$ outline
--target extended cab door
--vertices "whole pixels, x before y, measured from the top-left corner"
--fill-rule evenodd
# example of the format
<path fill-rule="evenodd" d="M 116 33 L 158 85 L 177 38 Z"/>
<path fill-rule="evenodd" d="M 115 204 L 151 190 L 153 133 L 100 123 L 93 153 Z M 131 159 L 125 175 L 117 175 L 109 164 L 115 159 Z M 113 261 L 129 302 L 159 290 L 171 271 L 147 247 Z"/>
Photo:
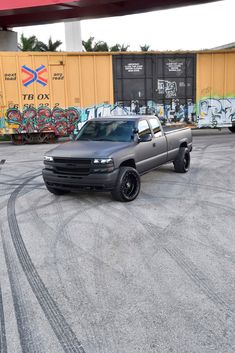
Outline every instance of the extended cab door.
<path fill-rule="evenodd" d="M 147 120 L 143 119 L 138 122 L 138 127 L 137 125 L 139 139 L 140 139 L 149 135 L 150 141 L 139 142 L 136 146 L 135 156 L 136 162 L 136 166 L 139 173 L 142 173 L 154 168 L 156 162 L 155 161 L 155 156 L 156 150 L 154 144 L 152 132 Z"/>
<path fill-rule="evenodd" d="M 155 152 L 154 155 L 155 155 L 154 162 L 156 167 L 167 162 L 168 149 L 167 140 L 163 131 L 159 120 L 157 117 L 152 117 L 154 118 L 149 118 L 149 123 L 152 129 L 153 135 L 153 143 Z"/>

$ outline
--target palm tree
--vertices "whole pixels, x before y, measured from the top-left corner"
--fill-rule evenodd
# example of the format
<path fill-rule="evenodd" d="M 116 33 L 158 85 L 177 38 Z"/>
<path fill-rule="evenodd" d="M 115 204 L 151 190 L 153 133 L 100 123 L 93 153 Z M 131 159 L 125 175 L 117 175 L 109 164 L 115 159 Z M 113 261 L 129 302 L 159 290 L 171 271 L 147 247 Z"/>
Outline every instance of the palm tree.
<path fill-rule="evenodd" d="M 20 37 L 20 43 L 18 44 L 18 48 L 22 51 L 37 51 L 39 50 L 38 45 L 38 41 L 36 37 L 36 36 L 25 37 L 23 33 L 22 33 Z"/>
<path fill-rule="evenodd" d="M 131 45 L 126 45 L 122 44 L 120 48 L 120 51 L 125 52 L 127 51 L 130 46 Z"/>
<path fill-rule="evenodd" d="M 149 51 L 150 47 L 150 45 L 145 44 L 142 46 L 140 46 L 141 51 Z"/>
<path fill-rule="evenodd" d="M 120 51 L 120 44 L 116 43 L 118 44 L 114 44 L 116 45 L 110 47 L 110 51 L 112 52 L 116 52 Z"/>
<path fill-rule="evenodd" d="M 85 51 L 89 52 L 93 52 L 94 50 L 94 44 L 93 46 L 94 37 L 89 37 L 87 41 L 82 40 L 82 44 L 85 50 Z"/>
<path fill-rule="evenodd" d="M 110 47 L 110 51 L 112 52 L 116 52 L 121 51 L 121 52 L 126 51 L 127 51 L 127 50 L 129 47 L 129 45 L 119 44 L 118 43 L 114 45 L 115 46 Z"/>
<path fill-rule="evenodd" d="M 112 52 L 123 51 L 127 51 L 127 50 L 129 47 L 129 45 L 119 44 L 118 43 L 113 46 L 109 47 L 106 41 L 98 41 L 94 43 L 94 37 L 89 37 L 88 40 L 84 41 L 83 39 L 82 44 L 84 48 L 86 52 L 106 52 L 110 51 Z"/>
<path fill-rule="evenodd" d="M 51 36 L 48 41 L 48 44 L 46 44 L 40 41 L 39 43 L 38 41 L 38 45 L 39 51 L 43 51 L 46 52 L 48 51 L 53 52 L 57 51 L 58 47 L 62 44 L 62 41 L 58 40 L 54 42 L 53 43 Z"/>
<path fill-rule="evenodd" d="M 109 48 L 107 43 L 103 41 L 99 41 L 95 43 L 94 50 L 96 52 L 105 52 L 109 51 Z"/>

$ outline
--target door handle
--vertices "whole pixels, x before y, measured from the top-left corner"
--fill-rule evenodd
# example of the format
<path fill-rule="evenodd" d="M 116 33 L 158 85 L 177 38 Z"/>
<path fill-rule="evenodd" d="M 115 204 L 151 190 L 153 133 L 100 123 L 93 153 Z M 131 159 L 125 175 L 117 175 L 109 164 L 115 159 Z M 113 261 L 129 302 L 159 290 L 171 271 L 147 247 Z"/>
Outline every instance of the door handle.
<path fill-rule="evenodd" d="M 153 147 L 156 147 L 156 143 L 153 143 Z"/>

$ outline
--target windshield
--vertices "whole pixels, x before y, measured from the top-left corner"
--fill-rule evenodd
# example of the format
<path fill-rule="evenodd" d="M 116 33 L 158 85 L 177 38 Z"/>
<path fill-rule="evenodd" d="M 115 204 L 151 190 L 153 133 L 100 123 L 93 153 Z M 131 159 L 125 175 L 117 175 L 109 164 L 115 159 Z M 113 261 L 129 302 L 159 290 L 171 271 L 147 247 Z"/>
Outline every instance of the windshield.
<path fill-rule="evenodd" d="M 81 130 L 76 139 L 77 140 L 81 140 L 104 141 L 112 141 L 129 142 L 133 140 L 134 136 L 135 121 L 126 121 L 120 120 L 122 121 L 117 120 L 113 121 L 99 121 L 98 119 L 95 121 L 91 121 L 87 122 Z"/>

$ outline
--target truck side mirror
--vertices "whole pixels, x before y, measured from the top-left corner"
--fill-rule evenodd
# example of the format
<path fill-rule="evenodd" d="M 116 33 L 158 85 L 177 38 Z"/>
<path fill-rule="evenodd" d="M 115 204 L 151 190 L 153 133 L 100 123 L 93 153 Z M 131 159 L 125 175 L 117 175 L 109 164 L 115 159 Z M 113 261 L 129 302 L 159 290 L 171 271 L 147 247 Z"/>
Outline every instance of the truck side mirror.
<path fill-rule="evenodd" d="M 141 136 L 138 141 L 141 142 L 148 142 L 152 140 L 152 135 L 150 134 L 145 134 Z"/>

